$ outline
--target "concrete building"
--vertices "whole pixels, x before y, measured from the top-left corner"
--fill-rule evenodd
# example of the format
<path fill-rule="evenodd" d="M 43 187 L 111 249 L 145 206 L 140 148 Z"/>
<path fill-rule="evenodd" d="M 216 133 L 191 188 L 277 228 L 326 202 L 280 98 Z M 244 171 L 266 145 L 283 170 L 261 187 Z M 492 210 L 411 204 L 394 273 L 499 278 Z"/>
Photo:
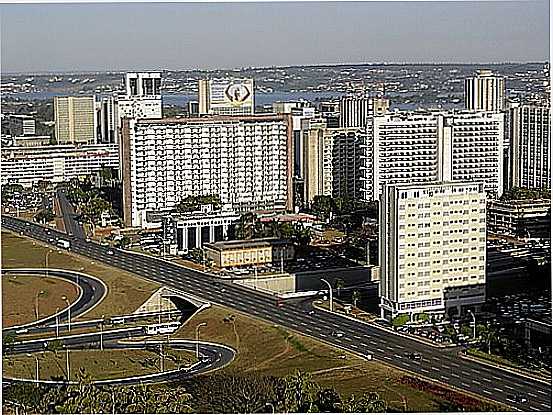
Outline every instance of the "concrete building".
<path fill-rule="evenodd" d="M 126 225 L 140 226 L 141 211 L 158 211 L 172 208 L 188 195 L 219 195 L 223 204 L 230 204 L 234 210 L 240 213 L 256 210 L 283 210 L 292 208 L 291 178 L 292 166 L 291 123 L 290 116 L 261 115 L 251 116 L 164 119 L 160 120 L 125 120 L 122 131 L 121 143 L 123 190 L 123 208 Z"/>
<path fill-rule="evenodd" d="M 249 265 L 258 265 L 274 263 L 286 262 L 294 259 L 295 252 L 294 247 L 289 241 L 275 238 L 260 238 L 261 239 L 227 241 L 225 242 L 216 242 L 212 244 L 205 244 L 204 247 L 207 257 L 219 268 L 234 267 Z"/>
<path fill-rule="evenodd" d="M 125 85 L 125 95 L 119 96 L 117 100 L 117 113 L 120 127 L 122 118 L 142 119 L 147 118 L 162 118 L 162 108 L 161 85 L 162 79 L 161 72 L 133 72 L 126 73 L 124 81 Z"/>
<path fill-rule="evenodd" d="M 80 146 L 66 145 L 53 145 L 41 147 L 8 147 L 1 150 L 2 171 L 1 180 L 2 184 L 9 183 L 18 183 L 24 186 L 29 187 L 40 180 L 47 180 L 55 183 L 97 174 L 101 171 L 103 167 L 117 169 L 119 168 L 119 161 L 117 145 L 84 145 Z"/>
<path fill-rule="evenodd" d="M 361 191 L 365 200 L 378 200 L 384 185 L 391 184 L 425 183 L 435 181 L 478 181 L 484 183 L 486 191 L 494 197 L 503 194 L 503 114 L 491 112 L 451 111 L 395 111 L 374 117 L 372 134 L 368 134 L 363 145 Z"/>
<path fill-rule="evenodd" d="M 476 76 L 465 79 L 465 109 L 473 111 L 490 111 L 499 112 L 505 110 L 505 81 L 504 77 L 494 75 L 492 71 L 488 70 L 481 70 L 477 72 Z"/>
<path fill-rule="evenodd" d="M 510 109 L 511 131 L 510 136 L 511 140 L 510 153 L 510 187 L 539 188 L 551 188 L 551 173 L 550 142 L 551 138 L 550 129 L 550 106 L 544 106 L 523 105 Z"/>
<path fill-rule="evenodd" d="M 55 138 L 58 144 L 93 144 L 96 142 L 95 111 L 95 96 L 71 97 L 54 97 Z"/>
<path fill-rule="evenodd" d="M 442 183 L 386 185 L 380 200 L 380 223 L 379 250 L 381 274 L 379 291 L 382 317 L 391 318 L 399 314 L 433 313 L 440 314 L 454 310 L 461 313 L 463 308 L 485 302 L 486 230 L 486 197 L 483 184 L 462 182 Z"/>
<path fill-rule="evenodd" d="M 325 135 L 326 127 L 326 121 L 320 118 L 302 120 L 301 137 L 299 148 L 302 152 L 298 157 L 301 161 L 296 177 L 301 178 L 303 185 L 303 193 L 300 201 L 308 204 L 312 202 L 315 196 L 320 195 L 331 195 L 332 189 L 332 178 L 330 174 L 332 167 L 332 160 L 327 138 Z"/>
<path fill-rule="evenodd" d="M 381 98 L 375 98 L 364 96 L 345 96 L 340 98 L 339 105 L 340 120 L 339 124 L 341 128 L 366 128 L 369 123 L 372 116 L 386 113 L 389 107 L 389 100 Z"/>
<path fill-rule="evenodd" d="M 2 134 L 9 135 L 13 137 L 18 136 L 34 136 L 36 133 L 36 126 L 35 119 L 31 116 L 27 115 L 15 114 L 5 114 L 2 118 Z"/>
<path fill-rule="evenodd" d="M 15 147 L 37 147 L 48 146 L 51 142 L 51 136 L 39 136 L 33 135 L 31 136 L 16 136 L 12 137 L 11 141 L 10 146 Z"/>
<path fill-rule="evenodd" d="M 215 115 L 250 115 L 254 114 L 255 107 L 254 92 L 254 83 L 253 79 L 245 78 L 243 79 L 234 78 L 230 79 L 205 79 L 199 80 L 198 89 L 199 114 L 202 115 L 210 114 Z"/>
<path fill-rule="evenodd" d="M 98 101 L 96 103 L 96 122 L 97 132 L 96 130 L 97 143 L 102 144 L 113 144 L 118 142 L 118 122 L 117 103 L 114 97 L 103 97 Z"/>
<path fill-rule="evenodd" d="M 522 238 L 551 238 L 551 200 L 520 200 L 490 201 L 487 210 L 487 217 L 488 231 L 494 234 Z"/>

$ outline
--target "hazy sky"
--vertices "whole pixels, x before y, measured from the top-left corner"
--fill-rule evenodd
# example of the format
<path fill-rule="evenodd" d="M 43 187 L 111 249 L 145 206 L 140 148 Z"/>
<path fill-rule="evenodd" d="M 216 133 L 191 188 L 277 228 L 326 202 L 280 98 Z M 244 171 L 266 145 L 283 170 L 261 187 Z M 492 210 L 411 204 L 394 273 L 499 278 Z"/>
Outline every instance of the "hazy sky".
<path fill-rule="evenodd" d="M 465 2 L 263 3 L 174 3 L 156 4 L 134 3 L 106 4 L 39 4 L 1 5 L 1 56 L 2 72 L 22 71 L 223 68 L 348 62 L 488 62 L 549 60 L 549 2 L 545 0 L 523 1 Z"/>

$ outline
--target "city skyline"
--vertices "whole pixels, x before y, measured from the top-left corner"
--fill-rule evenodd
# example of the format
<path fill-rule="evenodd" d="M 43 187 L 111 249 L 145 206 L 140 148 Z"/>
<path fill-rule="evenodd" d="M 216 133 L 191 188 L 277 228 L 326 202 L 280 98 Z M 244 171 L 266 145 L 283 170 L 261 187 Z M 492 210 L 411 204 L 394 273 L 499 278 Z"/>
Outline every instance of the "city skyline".
<path fill-rule="evenodd" d="M 2 6 L 2 72 L 56 72 L 117 71 L 135 68 L 162 68 L 170 70 L 319 65 L 389 62 L 400 63 L 445 63 L 540 62 L 549 60 L 549 41 L 549 3 L 544 1 L 518 2 L 500 1 L 483 3 L 465 2 L 323 2 L 238 3 L 118 4 L 11 4 Z"/>

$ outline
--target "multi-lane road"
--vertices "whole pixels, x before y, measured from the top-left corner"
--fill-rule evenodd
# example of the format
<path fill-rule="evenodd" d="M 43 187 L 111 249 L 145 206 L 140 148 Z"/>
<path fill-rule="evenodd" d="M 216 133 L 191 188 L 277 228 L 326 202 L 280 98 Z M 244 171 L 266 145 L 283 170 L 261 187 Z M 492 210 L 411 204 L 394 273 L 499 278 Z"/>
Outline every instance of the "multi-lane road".
<path fill-rule="evenodd" d="M 222 282 L 215 284 L 216 278 L 207 274 L 186 268 L 157 258 L 132 254 L 54 231 L 49 232 L 59 238 L 71 240 L 71 251 L 87 257 L 136 274 L 146 278 L 250 315 L 315 338 L 361 356 L 370 353 L 377 359 L 398 368 L 438 382 L 512 406 L 517 409 L 527 411 L 550 411 L 552 407 L 551 398 L 551 383 L 536 380 L 498 368 L 459 358 L 455 353 L 427 345 L 389 332 L 377 327 L 318 310 L 310 314 L 298 306 L 291 304 L 278 308 L 274 297 L 264 293 L 247 289 L 231 283 Z M 26 223 L 18 219 L 2 216 L 2 226 L 11 230 L 44 242 L 51 238 L 40 225 Z M 511 401 L 512 394 L 523 394 L 529 398 L 526 403 L 515 403 Z M 413 352 L 422 353 L 422 361 L 411 361 L 405 354 Z M 333 337 L 330 333 L 337 330 L 344 332 L 341 338 Z"/>

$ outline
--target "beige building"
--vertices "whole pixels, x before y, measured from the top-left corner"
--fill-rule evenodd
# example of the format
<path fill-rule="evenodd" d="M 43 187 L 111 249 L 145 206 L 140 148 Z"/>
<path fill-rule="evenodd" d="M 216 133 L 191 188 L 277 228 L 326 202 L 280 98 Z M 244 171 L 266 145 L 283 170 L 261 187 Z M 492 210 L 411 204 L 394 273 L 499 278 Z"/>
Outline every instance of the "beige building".
<path fill-rule="evenodd" d="M 259 239 L 245 240 L 225 241 L 217 242 L 210 244 L 204 244 L 204 248 L 208 259 L 212 260 L 215 265 L 220 268 L 241 266 L 248 265 L 258 265 L 293 260 L 295 252 L 294 247 L 289 241 L 275 238 L 261 238 Z"/>
<path fill-rule="evenodd" d="M 199 115 L 211 114 L 216 115 L 253 115 L 255 107 L 254 100 L 254 80 L 250 78 L 238 79 L 205 79 L 199 80 L 198 89 Z"/>
<path fill-rule="evenodd" d="M 380 232 L 379 249 L 381 272 L 380 284 L 381 310 L 382 318 L 392 318 L 398 314 L 406 313 L 411 314 L 426 312 L 442 314 L 452 308 L 459 313 L 465 307 L 480 304 L 485 301 L 486 261 L 486 196 L 483 184 L 464 182 L 442 182 L 426 184 L 386 185 L 380 200 Z"/>
<path fill-rule="evenodd" d="M 95 96 L 88 96 L 86 97 L 54 97 L 55 136 L 58 144 L 91 144 L 95 143 L 96 132 L 95 123 Z"/>
<path fill-rule="evenodd" d="M 486 111 L 491 111 L 497 112 L 505 110 L 505 78 L 494 74 L 489 70 L 479 70 L 475 76 L 465 79 L 465 108 L 469 110 Z"/>

